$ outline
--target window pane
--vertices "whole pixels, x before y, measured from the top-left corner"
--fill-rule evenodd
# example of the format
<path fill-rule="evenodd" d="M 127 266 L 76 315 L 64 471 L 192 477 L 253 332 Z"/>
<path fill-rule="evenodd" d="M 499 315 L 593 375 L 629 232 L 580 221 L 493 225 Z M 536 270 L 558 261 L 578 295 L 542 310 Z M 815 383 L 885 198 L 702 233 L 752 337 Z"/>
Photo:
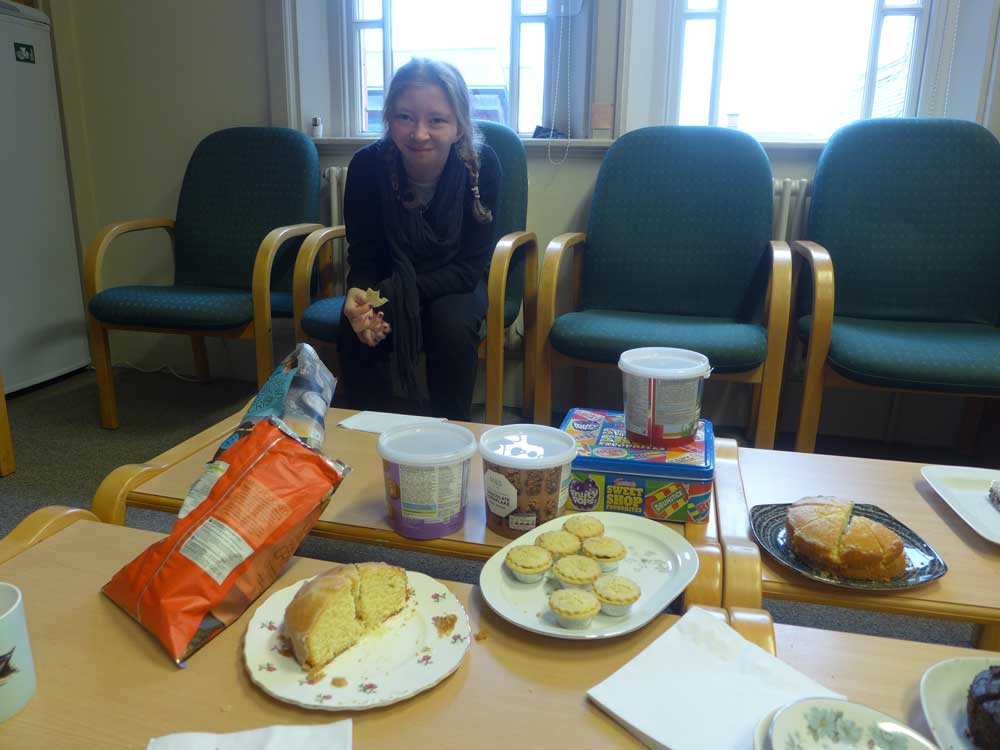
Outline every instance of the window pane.
<path fill-rule="evenodd" d="M 898 117 L 904 115 L 916 18 L 909 15 L 889 15 L 883 19 L 878 55 L 875 91 L 872 112 L 872 117 Z"/>
<path fill-rule="evenodd" d="M 687 0 L 687 10 L 715 10 L 718 6 L 718 0 Z"/>
<path fill-rule="evenodd" d="M 520 11 L 521 15 L 543 15 L 547 13 L 547 0 L 521 0 Z"/>
<path fill-rule="evenodd" d="M 356 0 L 355 11 L 357 20 L 365 21 L 372 20 L 380 20 L 382 16 L 382 0 Z"/>
<path fill-rule="evenodd" d="M 888 8 L 905 7 L 918 7 L 922 5 L 921 0 L 885 0 L 884 6 Z"/>
<path fill-rule="evenodd" d="M 837 128 L 861 116 L 864 87 L 874 8 L 873 0 L 745 0 L 727 0 L 718 125 L 726 125 L 734 114 L 738 127 L 764 139 L 789 139 L 824 140 Z"/>
<path fill-rule="evenodd" d="M 382 29 L 361 29 L 359 33 L 359 44 L 361 63 L 361 120 L 362 130 L 366 132 L 382 132 L 382 104 L 384 96 L 384 70 Z"/>
<path fill-rule="evenodd" d="M 397 69 L 414 57 L 428 57 L 452 63 L 460 70 L 473 94 L 473 108 L 489 120 L 501 117 L 506 122 L 509 115 L 509 92 L 511 0 L 476 0 L 473 13 L 467 0 L 392 0 L 392 65 Z"/>
<path fill-rule="evenodd" d="M 532 133 L 537 125 L 542 125 L 543 110 L 546 36 L 544 23 L 521 23 L 520 42 L 519 92 L 517 131 L 524 133 Z M 491 119 L 483 115 L 482 119 Z"/>
<path fill-rule="evenodd" d="M 683 125 L 707 125 L 709 119 L 712 76 L 716 28 L 716 21 L 712 19 L 693 19 L 685 22 L 680 105 L 679 110 L 679 123 Z"/>

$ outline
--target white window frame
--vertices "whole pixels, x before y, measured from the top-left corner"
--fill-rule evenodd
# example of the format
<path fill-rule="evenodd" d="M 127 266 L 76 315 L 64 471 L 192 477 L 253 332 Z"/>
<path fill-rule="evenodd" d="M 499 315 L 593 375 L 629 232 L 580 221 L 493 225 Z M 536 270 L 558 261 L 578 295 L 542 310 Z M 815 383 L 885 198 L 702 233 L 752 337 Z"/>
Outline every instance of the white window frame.
<path fill-rule="evenodd" d="M 862 104 L 861 120 L 871 117 L 875 91 L 879 47 L 884 19 L 889 16 L 911 16 L 915 19 L 914 38 L 904 108 L 904 116 L 913 116 L 918 112 L 919 88 L 930 32 L 930 10 L 935 0 L 916 0 L 910 5 L 886 8 L 886 0 L 876 0 L 875 4 Z M 686 0 L 669 0 L 677 6 L 671 17 L 669 50 L 671 50 L 667 79 L 667 109 L 665 121 L 670 124 L 678 124 L 683 70 L 683 52 L 686 21 L 693 19 L 715 19 L 716 27 L 712 77 L 708 117 L 704 124 L 717 124 L 720 92 L 727 0 L 718 0 L 717 8 L 709 10 L 688 10 Z"/>
<path fill-rule="evenodd" d="M 349 75 L 348 89 L 350 120 L 348 124 L 348 134 L 353 137 L 378 137 L 380 132 L 364 130 L 366 119 L 361 111 L 361 32 L 366 29 L 381 29 L 383 49 L 383 78 L 385 90 L 392 77 L 394 67 L 392 51 L 391 17 L 391 0 L 382 0 L 381 20 L 362 20 L 357 17 L 357 0 L 346 0 L 349 6 L 346 22 L 347 32 L 347 55 Z M 521 13 L 521 0 L 511 0 L 510 62 L 508 78 L 508 126 L 524 137 L 525 133 L 518 131 L 520 52 L 520 32 L 522 23 L 543 23 L 545 28 L 546 48 L 543 95 L 543 118 L 549 113 L 551 93 L 549 84 L 554 50 L 552 43 L 554 23 L 548 13 L 527 14 Z"/>
<path fill-rule="evenodd" d="M 1000 50 L 1000 0 L 927 0 L 921 17 L 923 53 L 910 70 L 911 81 L 906 104 L 907 114 L 923 117 L 955 117 L 992 125 L 991 113 L 1000 109 L 994 102 L 991 110 L 990 96 L 1000 79 L 1000 52 L 990 54 L 995 49 Z M 615 136 L 640 127 L 678 122 L 680 67 L 682 59 L 683 0 L 620 0 L 617 90 L 615 120 Z M 826 141 L 785 139 L 762 141 L 768 149 L 820 149 Z M 885 8 L 885 14 L 890 15 L 908 9 Z M 789 56 L 803 55 L 789 43 Z M 866 104 L 870 113 L 872 98 Z M 881 1 L 875 8 L 884 8 Z"/>

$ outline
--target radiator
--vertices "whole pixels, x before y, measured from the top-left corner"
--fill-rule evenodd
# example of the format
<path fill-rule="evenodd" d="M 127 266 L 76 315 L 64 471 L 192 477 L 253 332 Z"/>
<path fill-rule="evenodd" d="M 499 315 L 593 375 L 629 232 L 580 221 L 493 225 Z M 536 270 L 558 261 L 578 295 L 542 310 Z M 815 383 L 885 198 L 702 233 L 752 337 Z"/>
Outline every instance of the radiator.
<path fill-rule="evenodd" d="M 772 239 L 783 241 L 806 239 L 806 223 L 810 193 L 810 181 L 806 179 L 787 179 L 773 181 L 774 206 Z"/>
<path fill-rule="evenodd" d="M 323 173 L 325 185 L 329 192 L 328 215 L 325 219 L 328 226 L 337 226 L 344 223 L 343 212 L 344 196 L 348 167 L 327 167 Z M 346 291 L 347 263 L 346 250 L 346 242 L 342 240 L 336 240 L 332 243 L 334 295 L 343 295 Z"/>

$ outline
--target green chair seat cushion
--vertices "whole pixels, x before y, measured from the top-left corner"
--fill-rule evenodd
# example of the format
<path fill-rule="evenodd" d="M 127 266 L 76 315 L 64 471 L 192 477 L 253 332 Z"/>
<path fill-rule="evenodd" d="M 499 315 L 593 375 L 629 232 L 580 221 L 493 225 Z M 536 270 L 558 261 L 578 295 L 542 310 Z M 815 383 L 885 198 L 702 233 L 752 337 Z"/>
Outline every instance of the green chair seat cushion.
<path fill-rule="evenodd" d="M 301 327 L 306 334 L 315 339 L 328 342 L 336 342 L 338 337 L 345 297 L 338 296 L 318 300 L 310 304 L 304 313 L 301 320 Z"/>
<path fill-rule="evenodd" d="M 763 326 L 720 318 L 669 315 L 613 310 L 587 310 L 561 315 L 551 329 L 550 340 L 553 348 L 565 355 L 587 361 L 616 363 L 624 350 L 649 346 L 675 347 L 697 351 L 708 357 L 714 371 L 721 373 L 750 371 L 762 364 L 767 355 L 767 332 Z"/>
<path fill-rule="evenodd" d="M 303 315 L 301 323 L 303 331 L 312 338 L 328 342 L 336 342 L 340 326 L 344 302 L 344 296 L 321 299 L 312 303 L 307 309 Z M 519 298 L 514 300 L 507 298 L 504 302 L 504 328 L 509 327 L 515 320 L 520 310 L 521 302 Z M 485 339 L 486 331 L 485 320 L 480 329 L 480 337 Z"/>
<path fill-rule="evenodd" d="M 99 320 L 105 323 L 118 325 L 187 330 L 223 330 L 245 325 L 253 320 L 252 294 L 247 291 L 210 287 L 180 286 L 155 286 L 138 285 L 116 287 L 99 292 L 90 300 L 90 312 Z"/>
<path fill-rule="evenodd" d="M 1000 395 L 1000 328 L 983 324 L 898 321 L 890 321 L 834 316 L 828 361 L 833 369 L 850 380 L 886 387 L 972 394 Z M 802 316 L 798 322 L 798 334 L 803 341 L 808 341 L 812 316 Z"/>

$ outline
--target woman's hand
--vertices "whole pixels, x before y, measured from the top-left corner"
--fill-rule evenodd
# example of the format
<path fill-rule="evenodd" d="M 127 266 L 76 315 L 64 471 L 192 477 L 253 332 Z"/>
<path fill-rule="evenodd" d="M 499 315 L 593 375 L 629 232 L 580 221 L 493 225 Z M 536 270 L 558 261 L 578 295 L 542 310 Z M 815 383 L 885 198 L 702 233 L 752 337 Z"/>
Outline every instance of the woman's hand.
<path fill-rule="evenodd" d="M 374 313 L 373 307 L 368 301 L 368 296 L 365 290 L 357 288 L 351 288 L 348 292 L 345 299 L 344 313 L 358 338 L 363 343 L 371 347 L 377 346 L 391 331 L 391 326 L 383 318 L 383 313 Z"/>

